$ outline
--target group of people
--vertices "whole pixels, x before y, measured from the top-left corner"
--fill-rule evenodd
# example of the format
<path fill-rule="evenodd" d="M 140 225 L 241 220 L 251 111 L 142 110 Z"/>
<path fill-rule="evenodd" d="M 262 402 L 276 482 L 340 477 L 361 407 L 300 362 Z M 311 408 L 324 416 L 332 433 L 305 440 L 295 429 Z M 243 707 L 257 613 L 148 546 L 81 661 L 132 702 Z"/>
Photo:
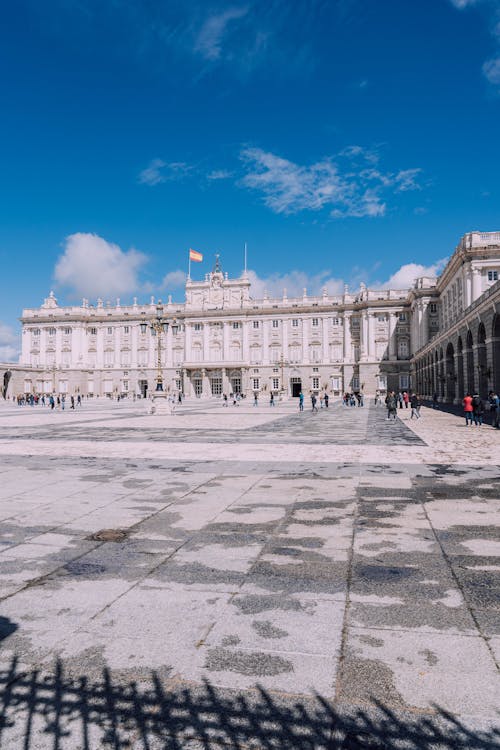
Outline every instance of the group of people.
<path fill-rule="evenodd" d="M 342 399 L 343 401 L 343 405 L 347 407 L 364 407 L 364 397 L 362 393 L 356 392 L 357 393 L 351 392 L 345 392 Z"/>
<path fill-rule="evenodd" d="M 38 405 L 47 406 L 52 410 L 56 408 L 63 410 L 65 409 L 67 402 L 66 394 L 58 395 L 49 394 L 51 395 L 27 394 L 21 394 L 14 398 L 15 402 L 20 406 L 29 406 L 33 407 Z M 76 397 L 72 395 L 69 398 L 70 409 L 75 409 L 75 404 L 80 407 L 82 403 L 82 398 L 79 393 Z"/>
<path fill-rule="evenodd" d="M 473 425 L 481 427 L 483 424 L 483 417 L 485 410 L 485 405 L 478 392 L 471 395 L 468 391 L 462 401 L 463 406 L 466 426 Z M 488 397 L 488 405 L 493 417 L 492 424 L 493 428 L 500 429 L 500 398 L 496 392 L 490 391 Z"/>
<path fill-rule="evenodd" d="M 405 408 L 411 407 L 411 419 L 415 418 L 418 419 L 421 417 L 420 408 L 421 410 L 421 401 L 419 397 L 416 393 L 409 394 L 405 391 L 401 393 L 396 394 L 395 391 L 389 391 L 385 399 L 385 403 L 387 408 L 387 420 L 396 420 L 398 407 L 403 409 L 403 403 Z M 377 400 L 377 394 L 375 400 L 376 405 L 380 399 L 380 393 Z"/>

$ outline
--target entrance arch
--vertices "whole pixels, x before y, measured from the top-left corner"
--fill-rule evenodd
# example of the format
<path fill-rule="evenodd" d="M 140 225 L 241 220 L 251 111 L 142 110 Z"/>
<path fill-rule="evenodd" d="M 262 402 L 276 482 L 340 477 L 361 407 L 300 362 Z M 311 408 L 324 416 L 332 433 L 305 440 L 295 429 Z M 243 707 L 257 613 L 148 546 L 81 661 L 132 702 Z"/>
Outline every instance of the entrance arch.
<path fill-rule="evenodd" d="M 456 380 L 455 367 L 454 348 L 451 342 L 447 345 L 446 352 L 446 395 L 447 401 L 453 402 L 455 400 L 456 392 Z"/>
<path fill-rule="evenodd" d="M 466 388 L 467 392 L 471 393 L 475 390 L 474 369 L 474 362 L 473 339 L 472 332 L 469 330 L 467 334 L 466 341 L 466 367 L 467 379 Z"/>
<path fill-rule="evenodd" d="M 487 362 L 486 339 L 486 333 L 484 324 L 481 322 L 478 328 L 478 342 L 477 346 L 478 364 L 478 379 L 479 395 L 484 398 L 486 398 L 488 391 L 488 377 Z"/>
<path fill-rule="evenodd" d="M 461 401 L 465 395 L 464 390 L 464 372 L 463 349 L 463 345 L 462 338 L 459 336 L 457 344 L 457 371 L 458 397 Z"/>
<path fill-rule="evenodd" d="M 492 331 L 492 354 L 493 376 L 493 387 L 498 395 L 500 395 L 500 314 L 496 313 L 493 318 Z"/>

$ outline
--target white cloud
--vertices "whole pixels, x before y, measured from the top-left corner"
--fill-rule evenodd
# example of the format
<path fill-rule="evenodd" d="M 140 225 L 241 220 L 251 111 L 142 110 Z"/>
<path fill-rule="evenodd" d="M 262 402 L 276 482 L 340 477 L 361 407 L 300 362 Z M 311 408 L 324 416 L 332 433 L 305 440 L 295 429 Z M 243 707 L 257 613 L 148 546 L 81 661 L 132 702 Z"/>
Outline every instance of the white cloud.
<path fill-rule="evenodd" d="M 193 167 L 184 162 L 171 162 L 169 163 L 157 158 L 152 160 L 148 166 L 139 173 L 138 178 L 139 183 L 152 186 L 169 181 L 181 179 L 188 175 L 193 169 Z"/>
<path fill-rule="evenodd" d="M 476 4 L 478 0 L 450 0 L 450 1 L 456 8 L 460 9 L 464 9 L 468 7 L 470 7 Z"/>
<path fill-rule="evenodd" d="M 496 86 L 500 86 L 500 57 L 499 57 L 486 61 L 483 65 L 483 73 L 489 82 Z"/>
<path fill-rule="evenodd" d="M 54 272 L 55 281 L 77 295 L 92 297 L 118 295 L 136 291 L 139 287 L 138 272 L 146 260 L 146 256 L 133 248 L 123 252 L 120 247 L 95 234 L 87 233 L 76 233 L 67 237 L 63 253 L 57 261 Z"/>
<path fill-rule="evenodd" d="M 230 23 L 244 17 L 248 11 L 248 7 L 231 7 L 221 13 L 212 15 L 207 18 L 203 24 L 195 42 L 195 51 L 207 60 L 212 61 L 218 60 L 221 56 L 223 39 Z"/>
<path fill-rule="evenodd" d="M 433 264 L 426 266 L 420 264 L 412 263 L 404 264 L 385 282 L 376 286 L 381 289 L 407 289 L 413 287 L 416 278 L 424 276 L 433 277 L 438 276 L 444 268 L 448 259 L 444 258 L 437 261 Z"/>
<path fill-rule="evenodd" d="M 263 193 L 265 204 L 276 213 L 292 214 L 305 210 L 315 211 L 328 208 L 332 217 L 374 217 L 384 215 L 387 209 L 383 191 L 401 192 L 420 189 L 416 179 L 421 169 L 402 170 L 396 173 L 384 172 L 374 166 L 380 157 L 373 151 L 366 150 L 359 146 L 350 146 L 335 157 L 327 157 L 309 166 L 302 166 L 274 154 L 255 147 L 244 149 L 239 153 L 247 171 L 239 184 Z"/>
<path fill-rule="evenodd" d="M 207 180 L 222 180 L 227 179 L 233 176 L 233 174 L 231 171 L 224 169 L 217 169 L 212 171 L 207 174 Z"/>
<path fill-rule="evenodd" d="M 20 338 L 11 327 L 0 322 L 0 362 L 14 362 L 18 360 L 20 352 Z"/>
<path fill-rule="evenodd" d="M 317 274 L 310 275 L 302 271 L 295 270 L 282 274 L 277 273 L 261 278 L 254 270 L 249 270 L 248 275 L 251 285 L 251 294 L 254 299 L 261 299 L 266 291 L 271 296 L 281 296 L 286 288 L 288 297 L 302 297 L 304 287 L 308 294 L 313 296 L 321 294 L 323 287 L 331 294 L 338 294 L 342 292 L 344 286 L 343 281 L 332 277 L 330 271 L 324 271 Z"/>
<path fill-rule="evenodd" d="M 173 288 L 184 287 L 186 280 L 186 273 L 180 270 L 176 270 L 167 273 L 164 277 L 161 284 L 162 288 Z"/>

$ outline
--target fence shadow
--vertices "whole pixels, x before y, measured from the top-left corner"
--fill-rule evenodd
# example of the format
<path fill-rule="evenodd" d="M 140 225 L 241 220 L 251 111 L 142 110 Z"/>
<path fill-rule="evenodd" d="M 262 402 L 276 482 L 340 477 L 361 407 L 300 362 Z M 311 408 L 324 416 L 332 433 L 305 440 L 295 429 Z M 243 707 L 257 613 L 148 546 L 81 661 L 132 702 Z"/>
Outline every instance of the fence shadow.
<path fill-rule="evenodd" d="M 167 691 L 158 675 L 152 671 L 146 684 L 114 682 L 106 667 L 95 682 L 84 676 L 65 675 L 62 663 L 56 661 L 53 673 L 41 675 L 38 671 L 22 672 L 15 658 L 0 676 L 0 748 L 10 748 L 63 750 L 67 748 L 129 750 L 183 750 L 189 749 L 274 750 L 355 750 L 362 748 L 393 750 L 407 748 L 414 750 L 495 750 L 500 746 L 500 730 L 472 731 L 454 717 L 437 708 L 435 715 L 397 714 L 380 704 L 373 710 L 358 709 L 349 713 L 337 711 L 321 696 L 305 701 L 281 698 L 261 688 L 243 693 L 215 689 L 208 681 L 198 687 L 181 687 Z"/>

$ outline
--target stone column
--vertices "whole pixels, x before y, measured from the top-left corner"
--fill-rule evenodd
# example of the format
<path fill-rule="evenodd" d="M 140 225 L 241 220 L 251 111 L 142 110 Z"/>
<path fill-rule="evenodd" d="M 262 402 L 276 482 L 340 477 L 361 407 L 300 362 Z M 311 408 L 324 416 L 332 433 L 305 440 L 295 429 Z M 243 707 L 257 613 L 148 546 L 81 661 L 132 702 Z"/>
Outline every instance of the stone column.
<path fill-rule="evenodd" d="M 352 339 L 350 325 L 352 313 L 351 311 L 345 311 L 343 315 L 344 339 L 344 361 L 350 363 L 352 360 Z M 344 390 L 346 386 L 344 383 Z"/>
<path fill-rule="evenodd" d="M 210 395 L 210 385 L 208 375 L 206 368 L 202 368 L 201 372 L 202 374 L 202 391 L 201 398 L 208 398 Z"/>
<path fill-rule="evenodd" d="M 223 367 L 222 369 L 221 367 L 222 377 L 222 387 L 223 391 L 227 396 L 229 393 L 231 388 L 230 385 L 229 379 L 227 373 L 227 368 Z"/>
<path fill-rule="evenodd" d="M 479 268 L 472 268 L 472 303 L 480 296 L 482 291 L 481 288 L 481 272 Z"/>
<path fill-rule="evenodd" d="M 328 318 L 326 317 L 321 318 L 322 332 L 322 363 L 325 364 L 329 362 L 329 349 L 328 326 Z"/>
<path fill-rule="evenodd" d="M 360 361 L 367 361 L 368 349 L 367 345 L 368 343 L 368 315 L 367 310 L 363 310 L 361 314 L 360 339 Z"/>
<path fill-rule="evenodd" d="M 399 313 L 390 312 L 389 315 L 389 359 L 392 360 L 396 359 L 397 352 L 396 337 L 395 331 L 396 331 L 397 320 Z"/>
<path fill-rule="evenodd" d="M 262 323 L 263 327 L 263 352 L 262 361 L 264 365 L 269 365 L 269 329 L 268 327 L 271 322 L 267 319 L 263 319 Z"/>
<path fill-rule="evenodd" d="M 208 323 L 204 321 L 203 328 L 203 361 L 210 361 L 209 341 L 210 327 Z M 187 354 L 188 361 L 192 361 L 191 340 L 191 333 L 190 331 L 189 344 L 189 348 Z M 222 352 L 222 356 L 224 357 L 224 352 Z"/>
<path fill-rule="evenodd" d="M 281 332 L 282 340 L 282 355 L 285 360 L 289 359 L 288 358 L 288 331 L 289 319 L 285 317 L 282 321 L 282 334 Z"/>
<path fill-rule="evenodd" d="M 304 318 L 302 320 L 302 364 L 309 364 L 309 340 L 308 333 L 309 335 L 308 319 Z"/>
<path fill-rule="evenodd" d="M 62 339 L 62 334 L 63 330 L 61 326 L 57 326 L 56 330 L 55 345 L 55 362 L 57 367 L 62 367 L 62 349 L 61 345 Z"/>
<path fill-rule="evenodd" d="M 375 359 L 375 325 L 374 327 L 375 319 L 373 313 L 367 312 L 367 356 L 369 360 Z"/>

